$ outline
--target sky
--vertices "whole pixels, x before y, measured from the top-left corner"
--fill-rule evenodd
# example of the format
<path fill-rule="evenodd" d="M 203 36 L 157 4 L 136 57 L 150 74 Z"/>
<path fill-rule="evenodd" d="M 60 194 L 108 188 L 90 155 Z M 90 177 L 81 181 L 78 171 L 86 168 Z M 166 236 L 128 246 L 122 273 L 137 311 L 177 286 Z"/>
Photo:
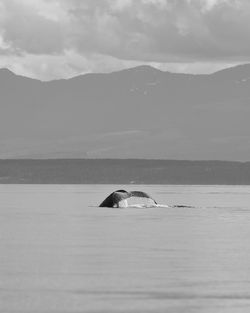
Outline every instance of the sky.
<path fill-rule="evenodd" d="M 86 73 L 97 72 L 109 72 L 144 64 L 148 64 L 160 69 L 175 72 L 202 73 L 210 73 L 220 69 L 238 64 L 250 62 L 250 0 L 244 0 L 0 0 L 0 68 L 6 67 L 17 74 L 44 80 L 67 78 Z"/>

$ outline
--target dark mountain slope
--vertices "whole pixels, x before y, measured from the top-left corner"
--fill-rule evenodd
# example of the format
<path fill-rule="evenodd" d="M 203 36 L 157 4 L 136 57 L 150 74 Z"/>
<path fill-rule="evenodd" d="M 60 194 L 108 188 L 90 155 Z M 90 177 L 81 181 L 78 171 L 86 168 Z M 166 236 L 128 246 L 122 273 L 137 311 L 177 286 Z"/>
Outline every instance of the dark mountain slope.
<path fill-rule="evenodd" d="M 18 76 L 7 70 L 0 70 L 0 90 L 1 100 L 0 131 L 0 158 L 11 157 L 114 157 L 199 159 L 249 160 L 250 152 L 249 138 L 250 130 L 249 121 L 250 105 L 250 65 L 244 65 L 207 75 L 175 74 L 144 66 L 108 74 L 89 74 L 66 80 L 43 82 Z"/>

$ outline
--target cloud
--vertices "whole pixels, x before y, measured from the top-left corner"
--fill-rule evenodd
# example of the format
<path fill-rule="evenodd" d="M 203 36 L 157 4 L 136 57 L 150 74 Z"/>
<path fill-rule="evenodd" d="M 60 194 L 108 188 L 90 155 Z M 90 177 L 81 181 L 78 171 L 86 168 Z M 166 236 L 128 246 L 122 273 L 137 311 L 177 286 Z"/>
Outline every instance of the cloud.
<path fill-rule="evenodd" d="M 32 0 L 9 0 L 11 1 L 0 0 L 0 4 L 2 11 L 0 22 L 0 24 L 4 41 L 9 47 L 9 53 L 14 55 L 26 53 L 39 54 L 43 54 L 45 53 L 50 54 L 61 53 L 64 48 L 64 28 L 66 25 L 66 20 L 61 22 L 55 14 L 56 11 L 59 18 L 59 14 L 57 10 L 57 6 L 53 5 L 53 0 L 50 5 L 46 1 Z"/>
<path fill-rule="evenodd" d="M 250 26 L 250 0 L 83 0 L 0 0 L 0 65 L 11 67 L 19 73 L 43 79 L 50 79 L 75 75 L 83 72 L 104 71 L 113 70 L 135 64 L 147 63 L 162 68 L 184 68 L 196 71 L 203 68 L 218 68 L 225 64 L 241 63 L 250 61 L 250 44 L 249 40 Z"/>
<path fill-rule="evenodd" d="M 53 79 L 69 78 L 75 76 L 80 73 L 83 74 L 91 72 L 109 72 L 140 65 L 142 63 L 138 61 L 128 61 L 120 60 L 110 56 L 95 54 L 84 55 L 72 50 L 66 50 L 62 55 L 47 55 L 29 54 L 13 56 L 2 55 L 0 59 L 0 68 L 6 67 L 15 73 L 21 75 L 46 81 Z M 160 68 L 160 64 L 154 63 L 153 65 Z"/>

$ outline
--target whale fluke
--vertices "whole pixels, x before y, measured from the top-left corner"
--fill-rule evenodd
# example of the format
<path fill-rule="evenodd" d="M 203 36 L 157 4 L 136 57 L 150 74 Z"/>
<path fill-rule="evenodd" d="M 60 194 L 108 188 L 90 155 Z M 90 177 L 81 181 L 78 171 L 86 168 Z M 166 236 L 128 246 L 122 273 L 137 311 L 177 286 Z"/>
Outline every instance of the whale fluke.
<path fill-rule="evenodd" d="M 137 197 L 148 198 L 154 201 L 155 204 L 157 204 L 157 203 L 151 196 L 144 192 L 140 191 L 131 191 L 130 193 L 131 197 Z"/>
<path fill-rule="evenodd" d="M 117 190 L 109 195 L 99 206 L 100 207 L 114 207 L 127 206 L 127 204 L 126 200 L 134 197 L 137 198 L 147 198 L 151 200 L 154 204 L 157 204 L 155 200 L 150 197 L 147 193 L 140 191 L 133 191 L 129 192 L 125 190 Z"/>

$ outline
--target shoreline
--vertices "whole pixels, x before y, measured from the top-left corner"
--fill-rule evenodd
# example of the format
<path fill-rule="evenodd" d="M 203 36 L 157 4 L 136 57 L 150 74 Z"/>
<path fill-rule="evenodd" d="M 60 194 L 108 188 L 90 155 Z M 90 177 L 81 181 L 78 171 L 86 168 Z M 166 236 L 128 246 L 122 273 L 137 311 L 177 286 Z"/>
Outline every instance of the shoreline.
<path fill-rule="evenodd" d="M 199 161 L 177 160 L 156 160 L 134 159 L 36 159 L 9 159 L 7 160 L 0 160 L 0 184 L 103 184 L 154 185 L 250 185 L 250 162 L 224 161 Z"/>

